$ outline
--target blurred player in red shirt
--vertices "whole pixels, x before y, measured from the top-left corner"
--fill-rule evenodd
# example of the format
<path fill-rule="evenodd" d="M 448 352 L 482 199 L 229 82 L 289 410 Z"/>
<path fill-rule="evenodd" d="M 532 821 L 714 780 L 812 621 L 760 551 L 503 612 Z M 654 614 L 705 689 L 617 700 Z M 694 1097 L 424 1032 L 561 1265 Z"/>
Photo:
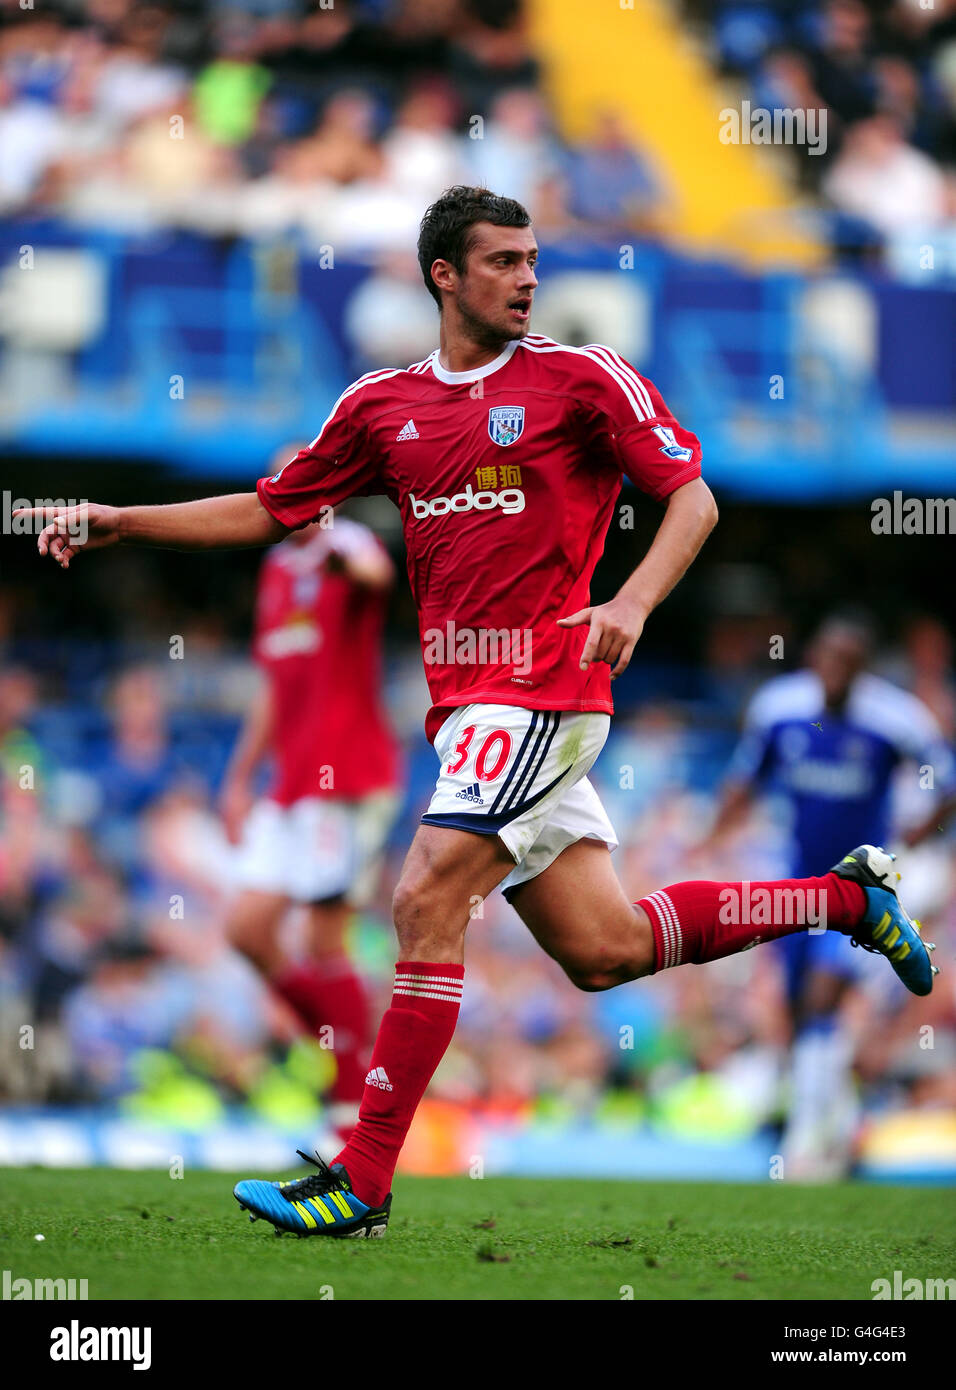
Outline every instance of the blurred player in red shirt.
<path fill-rule="evenodd" d="M 330 1040 L 337 1071 L 330 1095 L 329 1121 L 346 1139 L 355 1125 L 363 1089 L 370 1038 L 366 991 L 346 952 L 346 932 L 352 908 L 363 905 L 372 891 L 381 850 L 397 809 L 398 749 L 381 701 L 381 651 L 387 596 L 394 579 L 393 563 L 373 532 L 329 510 L 322 520 L 295 532 L 268 552 L 261 568 L 255 609 L 254 655 L 265 680 L 250 709 L 224 781 L 221 808 L 229 840 L 238 846 L 236 880 L 241 890 L 232 905 L 227 925 L 230 939 L 296 1013 L 307 1030 Z M 301 904 L 306 914 L 306 960 L 289 959 L 281 929 L 293 904 Z M 255 776 L 267 756 L 275 767 L 266 796 L 254 799 Z"/>

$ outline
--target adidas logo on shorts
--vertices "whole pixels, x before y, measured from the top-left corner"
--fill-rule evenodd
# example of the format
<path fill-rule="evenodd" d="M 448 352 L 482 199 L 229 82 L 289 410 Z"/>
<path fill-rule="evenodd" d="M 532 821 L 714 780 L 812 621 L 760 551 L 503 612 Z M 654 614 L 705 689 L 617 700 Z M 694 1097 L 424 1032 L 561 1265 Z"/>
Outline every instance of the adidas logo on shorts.
<path fill-rule="evenodd" d="M 383 1068 L 379 1066 L 370 1070 L 365 1079 L 365 1083 L 382 1090 L 391 1092 L 394 1088 Z"/>
<path fill-rule="evenodd" d="M 479 784 L 476 782 L 456 793 L 456 797 L 477 804 L 483 805 L 485 804 L 480 792 Z"/>

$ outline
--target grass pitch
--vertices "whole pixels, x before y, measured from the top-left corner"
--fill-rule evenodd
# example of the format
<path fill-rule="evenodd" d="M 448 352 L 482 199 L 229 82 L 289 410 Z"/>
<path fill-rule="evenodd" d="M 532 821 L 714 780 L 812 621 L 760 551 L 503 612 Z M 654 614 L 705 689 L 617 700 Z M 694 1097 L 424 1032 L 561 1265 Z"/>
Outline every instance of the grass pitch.
<path fill-rule="evenodd" d="M 0 1176 L 0 1266 L 14 1278 L 86 1278 L 90 1299 L 361 1300 L 620 1300 L 631 1288 L 635 1300 L 871 1299 L 871 1281 L 902 1269 L 904 1277 L 951 1277 L 956 1249 L 956 1200 L 952 1191 L 848 1184 L 817 1188 L 775 1183 L 736 1185 L 727 1184 L 506 1179 L 398 1179 L 388 1235 L 381 1241 L 276 1238 L 267 1222 L 249 1223 L 230 1193 L 238 1176 L 195 1171 L 173 1181 L 165 1172 L 5 1169 Z"/>

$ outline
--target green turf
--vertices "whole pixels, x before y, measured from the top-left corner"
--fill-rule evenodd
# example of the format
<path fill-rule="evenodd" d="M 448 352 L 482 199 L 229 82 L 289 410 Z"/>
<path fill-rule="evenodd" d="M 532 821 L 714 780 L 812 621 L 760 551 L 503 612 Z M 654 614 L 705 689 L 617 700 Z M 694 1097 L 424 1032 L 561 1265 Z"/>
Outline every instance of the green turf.
<path fill-rule="evenodd" d="M 871 1281 L 900 1269 L 906 1277 L 951 1277 L 956 1245 L 956 1205 L 952 1191 L 844 1184 L 823 1189 L 772 1182 L 744 1185 L 512 1179 L 399 1179 L 391 1224 L 383 1241 L 275 1238 L 266 1222 L 250 1224 L 231 1196 L 234 1176 L 195 1171 L 176 1181 L 164 1173 L 6 1169 L 0 1176 L 0 1267 L 16 1277 L 87 1278 L 90 1299 L 322 1299 L 421 1299 L 620 1299 L 626 1285 L 637 1299 L 869 1299 Z"/>

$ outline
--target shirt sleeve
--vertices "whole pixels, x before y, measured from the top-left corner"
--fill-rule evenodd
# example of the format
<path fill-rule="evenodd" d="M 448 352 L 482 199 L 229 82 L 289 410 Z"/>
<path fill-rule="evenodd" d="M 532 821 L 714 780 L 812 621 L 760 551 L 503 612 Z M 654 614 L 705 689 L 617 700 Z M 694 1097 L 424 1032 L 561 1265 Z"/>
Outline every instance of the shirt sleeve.
<path fill-rule="evenodd" d="M 366 430 L 357 424 L 352 412 L 352 398 L 347 391 L 337 402 L 317 437 L 274 475 L 259 480 L 256 491 L 265 509 L 289 529 L 299 529 L 317 519 L 324 507 L 333 507 L 353 496 L 377 494 L 384 491 L 384 485 Z"/>
<path fill-rule="evenodd" d="M 593 343 L 583 349 L 583 387 L 581 395 L 585 416 L 585 445 L 597 457 L 608 459 L 642 491 L 661 501 L 680 486 L 701 476 L 701 446 L 696 436 L 684 428 L 669 411 L 656 387 L 609 347 Z"/>

